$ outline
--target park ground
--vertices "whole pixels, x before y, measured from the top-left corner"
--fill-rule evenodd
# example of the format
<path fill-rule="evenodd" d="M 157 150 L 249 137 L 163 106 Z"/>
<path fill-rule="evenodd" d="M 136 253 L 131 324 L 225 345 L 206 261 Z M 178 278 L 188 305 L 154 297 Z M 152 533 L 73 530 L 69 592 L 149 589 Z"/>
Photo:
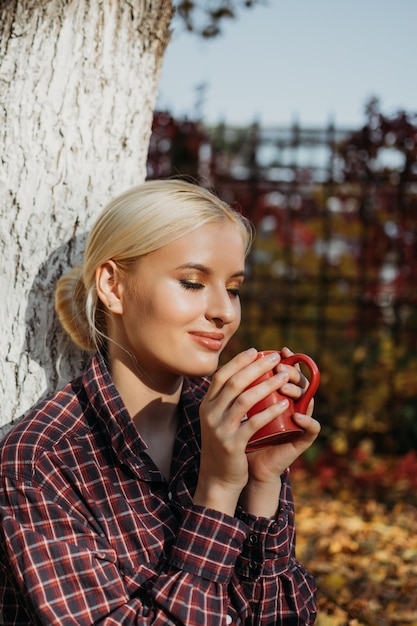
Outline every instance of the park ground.
<path fill-rule="evenodd" d="M 341 458 L 331 454 L 324 455 L 322 459 L 310 466 L 295 466 L 291 472 L 296 506 L 297 534 L 297 557 L 315 577 L 318 585 L 318 610 L 317 626 L 417 626 L 417 454 L 413 452 L 394 458 L 378 458 L 359 449 L 348 458 Z"/>

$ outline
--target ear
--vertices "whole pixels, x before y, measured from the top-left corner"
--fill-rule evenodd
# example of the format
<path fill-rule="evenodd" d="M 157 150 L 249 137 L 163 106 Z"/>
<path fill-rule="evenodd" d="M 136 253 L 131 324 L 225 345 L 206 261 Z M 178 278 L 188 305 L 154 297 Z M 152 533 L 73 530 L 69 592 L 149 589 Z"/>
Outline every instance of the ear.
<path fill-rule="evenodd" d="M 112 260 L 108 260 L 96 269 L 96 287 L 98 296 L 106 309 L 107 309 L 111 312 L 119 314 L 123 313 L 123 286 L 120 277 L 120 273 L 115 262 Z"/>

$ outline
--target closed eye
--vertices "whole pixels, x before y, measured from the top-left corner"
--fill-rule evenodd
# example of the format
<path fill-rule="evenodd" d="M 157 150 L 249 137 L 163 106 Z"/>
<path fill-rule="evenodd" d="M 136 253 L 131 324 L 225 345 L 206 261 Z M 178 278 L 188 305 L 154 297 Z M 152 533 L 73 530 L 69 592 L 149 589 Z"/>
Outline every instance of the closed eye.
<path fill-rule="evenodd" d="M 201 283 L 184 280 L 180 280 L 180 283 L 182 287 L 188 290 L 199 290 L 204 288 L 204 285 Z"/>
<path fill-rule="evenodd" d="M 204 289 L 206 285 L 197 281 L 184 279 L 180 279 L 179 281 L 182 287 L 187 290 L 196 291 Z M 240 293 L 240 287 L 226 287 L 227 291 L 231 297 L 235 298 L 239 297 Z"/>

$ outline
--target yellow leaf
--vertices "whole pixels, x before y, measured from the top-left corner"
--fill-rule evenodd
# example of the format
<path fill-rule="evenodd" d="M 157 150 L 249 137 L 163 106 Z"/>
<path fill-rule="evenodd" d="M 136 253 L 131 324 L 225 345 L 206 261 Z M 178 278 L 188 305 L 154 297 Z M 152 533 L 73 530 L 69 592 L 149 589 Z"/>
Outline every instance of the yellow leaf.
<path fill-rule="evenodd" d="M 344 626 L 347 624 L 348 616 L 345 612 L 340 611 L 340 613 L 336 615 L 330 615 L 319 613 L 316 622 L 316 626 Z"/>
<path fill-rule="evenodd" d="M 346 584 L 346 578 L 337 572 L 333 572 L 329 574 L 324 578 L 324 583 L 333 590 L 338 591 L 343 588 Z"/>

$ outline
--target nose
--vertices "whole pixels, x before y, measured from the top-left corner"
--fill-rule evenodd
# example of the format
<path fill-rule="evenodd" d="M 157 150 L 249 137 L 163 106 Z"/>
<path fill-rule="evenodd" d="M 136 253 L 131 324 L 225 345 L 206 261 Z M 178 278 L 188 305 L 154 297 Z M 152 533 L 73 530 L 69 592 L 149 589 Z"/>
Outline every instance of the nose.
<path fill-rule="evenodd" d="M 240 321 L 240 302 L 238 297 L 232 295 L 223 286 L 212 291 L 208 299 L 207 305 L 206 316 L 209 319 L 215 321 L 216 325 L 217 326 L 221 327 L 225 325 Z"/>

